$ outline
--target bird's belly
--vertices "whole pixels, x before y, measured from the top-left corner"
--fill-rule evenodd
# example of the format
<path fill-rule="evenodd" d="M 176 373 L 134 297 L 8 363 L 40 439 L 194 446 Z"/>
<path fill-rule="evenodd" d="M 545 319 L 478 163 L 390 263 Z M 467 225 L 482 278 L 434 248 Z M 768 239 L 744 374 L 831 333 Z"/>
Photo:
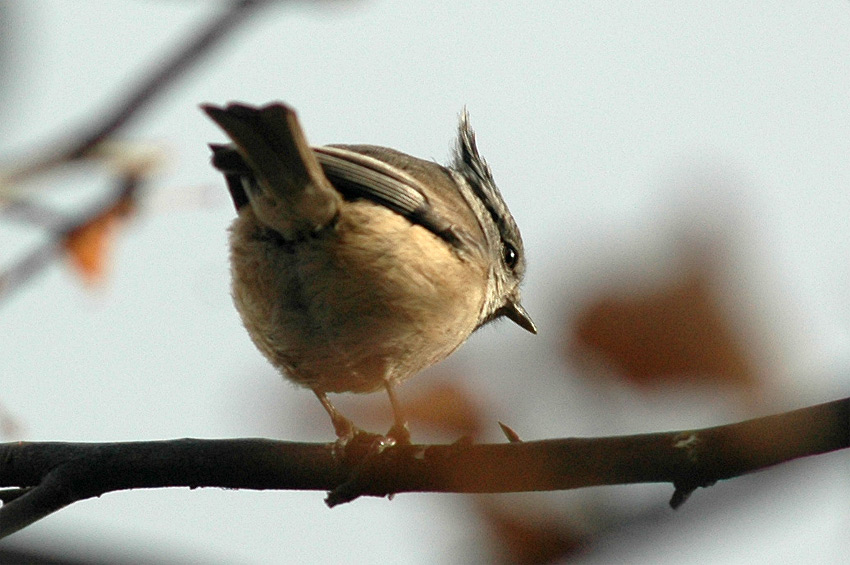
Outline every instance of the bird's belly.
<path fill-rule="evenodd" d="M 243 250 L 234 241 L 233 254 L 234 300 L 252 339 L 265 356 L 291 380 L 300 385 L 324 392 L 370 392 L 383 387 L 388 380 L 401 381 L 442 359 L 463 343 L 476 326 L 483 301 L 484 279 L 429 232 L 382 208 L 373 206 L 348 211 L 332 234 L 292 245 L 288 252 Z M 454 284 L 460 276 L 467 284 Z"/>

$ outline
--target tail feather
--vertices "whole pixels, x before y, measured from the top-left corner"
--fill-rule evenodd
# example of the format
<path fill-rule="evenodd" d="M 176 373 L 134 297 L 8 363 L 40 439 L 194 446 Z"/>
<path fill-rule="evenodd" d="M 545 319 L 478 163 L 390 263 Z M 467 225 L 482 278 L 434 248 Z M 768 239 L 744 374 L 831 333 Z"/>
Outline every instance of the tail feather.
<path fill-rule="evenodd" d="M 286 239 L 295 239 L 319 230 L 332 222 L 338 212 L 341 197 L 325 176 L 303 133 L 294 111 L 285 105 L 278 103 L 259 108 L 238 104 L 231 104 L 224 108 L 208 105 L 201 107 L 230 137 L 235 146 L 213 145 L 213 165 L 224 173 L 237 210 L 249 204 L 259 221 L 278 232 Z"/>

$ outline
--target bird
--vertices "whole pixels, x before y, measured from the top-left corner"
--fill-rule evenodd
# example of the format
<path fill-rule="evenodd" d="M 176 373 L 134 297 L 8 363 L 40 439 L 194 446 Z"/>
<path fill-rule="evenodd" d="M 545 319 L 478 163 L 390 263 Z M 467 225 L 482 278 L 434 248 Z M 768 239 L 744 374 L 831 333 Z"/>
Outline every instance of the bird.
<path fill-rule="evenodd" d="M 230 143 L 211 143 L 213 167 L 223 174 L 237 213 L 229 232 L 233 300 L 250 337 L 261 353 L 290 381 L 313 391 L 330 417 L 341 445 L 362 431 L 336 409 L 327 394 L 386 391 L 393 411 L 393 425 L 385 437 L 392 443 L 410 443 L 410 431 L 395 386 L 456 351 L 475 330 L 499 318 L 507 318 L 533 334 L 537 328 L 522 304 L 520 287 L 527 266 L 520 231 L 494 181 L 491 169 L 480 155 L 466 109 L 461 112 L 452 162 L 445 166 L 389 148 L 371 145 L 330 145 L 310 147 L 293 108 L 279 101 L 261 107 L 235 102 L 223 107 L 204 103 L 201 108 L 228 135 Z"/>

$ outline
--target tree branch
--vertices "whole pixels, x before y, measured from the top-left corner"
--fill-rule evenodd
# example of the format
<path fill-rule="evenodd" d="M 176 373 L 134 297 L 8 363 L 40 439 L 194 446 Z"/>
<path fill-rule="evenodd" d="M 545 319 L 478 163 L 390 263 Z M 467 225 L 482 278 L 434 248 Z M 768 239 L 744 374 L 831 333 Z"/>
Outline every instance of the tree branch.
<path fill-rule="evenodd" d="M 401 445 L 375 450 L 375 435 L 361 434 L 346 447 L 344 455 L 336 452 L 333 444 L 310 444 L 258 439 L 201 440 L 193 439 L 116 443 L 0 443 L 0 486 L 14 488 L 0 493 L 0 537 L 6 536 L 73 502 L 117 490 L 171 487 L 209 487 L 330 491 L 327 503 L 332 506 L 363 495 L 378 496 L 403 492 L 427 492 L 484 493 L 559 490 L 601 485 L 670 482 L 677 487 L 671 505 L 680 505 L 694 489 L 795 459 L 850 447 L 850 398 L 785 413 L 707 429 L 601 438 L 575 438 L 501 444 Z"/>
<path fill-rule="evenodd" d="M 168 87 L 184 74 L 217 44 L 235 30 L 257 10 L 269 4 L 271 0 L 234 0 L 222 13 L 210 21 L 160 66 L 155 67 L 111 109 L 103 110 L 97 113 L 106 117 L 96 120 L 95 126 L 88 126 L 69 139 L 54 143 L 54 147 L 44 152 L 40 157 L 26 161 L 24 165 L 5 172 L 4 181 L 11 185 L 62 164 L 87 157 L 106 140 L 115 134 L 134 118 Z"/>

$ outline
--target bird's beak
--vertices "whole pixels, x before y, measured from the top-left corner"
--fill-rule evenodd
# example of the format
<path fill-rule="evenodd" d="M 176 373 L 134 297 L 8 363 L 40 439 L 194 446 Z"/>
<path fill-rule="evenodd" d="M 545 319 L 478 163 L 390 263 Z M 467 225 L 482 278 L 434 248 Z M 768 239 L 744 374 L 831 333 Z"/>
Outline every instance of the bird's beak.
<path fill-rule="evenodd" d="M 524 329 L 533 334 L 537 334 L 537 329 L 530 316 L 521 304 L 517 302 L 510 302 L 502 308 L 502 314 Z"/>

